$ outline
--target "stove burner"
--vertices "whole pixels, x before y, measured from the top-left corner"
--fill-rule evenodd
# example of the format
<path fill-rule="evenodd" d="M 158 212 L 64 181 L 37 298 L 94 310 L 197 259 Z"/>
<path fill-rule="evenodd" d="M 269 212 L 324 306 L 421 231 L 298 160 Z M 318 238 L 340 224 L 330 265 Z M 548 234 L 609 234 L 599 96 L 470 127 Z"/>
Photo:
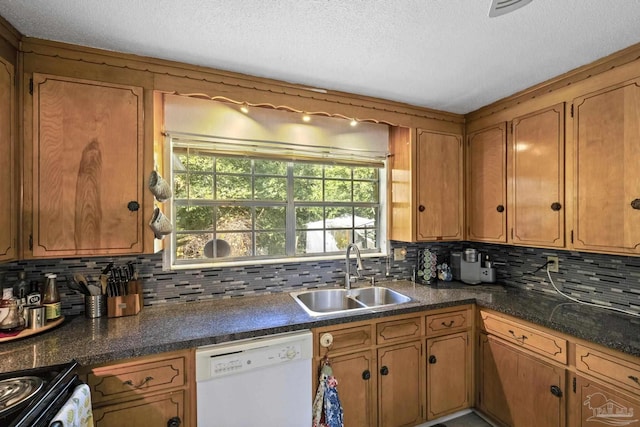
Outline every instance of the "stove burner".
<path fill-rule="evenodd" d="M 36 393 L 43 387 L 44 382 L 41 378 L 33 376 L 24 376 L 22 377 L 18 377 L 0 380 L 0 415 L 1 415 L 15 407 L 17 405 L 27 400 Z"/>

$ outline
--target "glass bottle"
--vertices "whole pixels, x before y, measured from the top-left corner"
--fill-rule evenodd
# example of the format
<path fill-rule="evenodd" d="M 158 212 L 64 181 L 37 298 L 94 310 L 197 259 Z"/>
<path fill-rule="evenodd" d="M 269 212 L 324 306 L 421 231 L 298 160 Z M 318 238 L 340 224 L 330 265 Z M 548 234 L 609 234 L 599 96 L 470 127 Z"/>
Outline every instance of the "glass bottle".
<path fill-rule="evenodd" d="M 58 319 L 61 315 L 61 308 L 60 295 L 57 288 L 56 279 L 57 276 L 54 274 L 49 274 L 47 277 L 44 292 L 43 298 L 42 302 L 46 309 L 46 320 L 48 321 Z"/>
<path fill-rule="evenodd" d="M 36 281 L 31 281 L 30 284 L 30 291 L 27 297 L 27 304 L 30 305 L 40 305 L 42 300 L 42 295 L 39 289 L 39 283 Z"/>
<path fill-rule="evenodd" d="M 9 332 L 24 329 L 25 322 L 19 307 L 18 302 L 13 296 L 13 292 L 12 288 L 5 288 L 3 291 L 3 298 L 0 302 L 0 309 L 3 313 L 0 322 L 0 331 Z"/>
<path fill-rule="evenodd" d="M 26 299 L 29 292 L 29 285 L 26 280 L 26 272 L 22 271 L 18 273 L 18 280 L 13 286 L 13 294 L 15 298 L 20 299 Z"/>

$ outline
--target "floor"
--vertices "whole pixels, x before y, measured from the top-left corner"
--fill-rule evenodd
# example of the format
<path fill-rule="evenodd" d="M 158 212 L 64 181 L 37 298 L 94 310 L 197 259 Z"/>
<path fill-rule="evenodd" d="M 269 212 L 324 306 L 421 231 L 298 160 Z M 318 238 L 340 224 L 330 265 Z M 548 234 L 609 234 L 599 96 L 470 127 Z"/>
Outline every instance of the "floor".
<path fill-rule="evenodd" d="M 442 422 L 438 424 L 426 424 L 432 427 L 492 427 L 492 424 L 490 424 L 473 412 L 450 420 Z"/>

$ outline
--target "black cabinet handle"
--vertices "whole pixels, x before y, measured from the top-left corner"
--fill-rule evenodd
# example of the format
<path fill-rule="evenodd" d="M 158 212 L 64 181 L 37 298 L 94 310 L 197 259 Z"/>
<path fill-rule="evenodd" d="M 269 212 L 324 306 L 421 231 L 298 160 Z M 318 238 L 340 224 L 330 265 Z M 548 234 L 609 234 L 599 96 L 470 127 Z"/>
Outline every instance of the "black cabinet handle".
<path fill-rule="evenodd" d="M 513 330 L 509 330 L 508 332 L 512 335 L 513 338 L 517 340 L 521 340 L 523 342 L 528 338 L 525 334 L 521 335 L 520 337 L 516 336 Z"/>
<path fill-rule="evenodd" d="M 562 207 L 562 206 L 559 202 L 555 202 L 551 204 L 551 209 L 554 211 L 560 211 Z"/>
<path fill-rule="evenodd" d="M 562 397 L 563 394 L 561 389 L 557 386 L 553 385 L 550 388 L 550 393 L 557 397 Z"/>
<path fill-rule="evenodd" d="M 371 374 L 369 370 L 365 370 L 364 372 L 363 370 L 362 376 L 363 380 L 369 380 L 371 376 Z"/>
<path fill-rule="evenodd" d="M 128 210 L 132 212 L 138 211 L 140 207 L 140 204 L 136 201 L 130 201 L 127 205 Z"/>
<path fill-rule="evenodd" d="M 454 322 L 453 320 L 450 320 L 448 323 L 442 322 L 442 326 L 449 328 L 449 327 L 453 326 Z"/>
<path fill-rule="evenodd" d="M 384 375 L 388 375 L 389 371 L 388 367 L 387 366 L 383 366 L 380 370 L 380 374 L 384 376 Z"/>
<path fill-rule="evenodd" d="M 420 212 L 424 212 L 426 208 L 425 207 L 424 205 L 419 205 L 418 209 Z"/>
<path fill-rule="evenodd" d="M 636 383 L 636 384 L 640 385 L 640 381 L 639 381 L 638 377 L 630 375 L 627 377 Z"/>
<path fill-rule="evenodd" d="M 497 212 L 501 213 L 504 212 L 505 209 L 503 205 L 498 205 L 496 208 Z"/>
<path fill-rule="evenodd" d="M 635 199 L 631 202 L 631 206 L 633 209 L 640 210 L 640 199 Z"/>
<path fill-rule="evenodd" d="M 179 417 L 172 417 L 167 423 L 167 427 L 180 427 L 181 423 L 181 421 Z"/>
<path fill-rule="evenodd" d="M 435 355 L 430 355 L 432 356 L 429 356 L 428 362 L 431 364 L 435 364 L 437 361 L 437 359 Z"/>

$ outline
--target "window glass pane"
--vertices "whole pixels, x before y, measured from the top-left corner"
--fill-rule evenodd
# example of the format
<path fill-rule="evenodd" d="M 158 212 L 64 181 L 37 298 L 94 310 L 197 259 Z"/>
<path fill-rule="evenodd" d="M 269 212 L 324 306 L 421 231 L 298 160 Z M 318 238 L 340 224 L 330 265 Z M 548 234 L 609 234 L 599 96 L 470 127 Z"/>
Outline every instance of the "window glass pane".
<path fill-rule="evenodd" d="M 255 177 L 255 200 L 269 200 L 286 202 L 287 198 L 287 182 L 286 178 L 266 177 Z"/>
<path fill-rule="evenodd" d="M 352 208 L 333 207 L 327 208 L 326 219 L 326 228 L 330 229 L 333 228 L 349 228 L 353 227 L 353 221 Z"/>
<path fill-rule="evenodd" d="M 375 229 L 371 228 L 357 228 L 354 230 L 355 242 L 360 248 L 365 249 L 373 249 L 377 247 L 377 234 Z"/>
<path fill-rule="evenodd" d="M 325 201 L 332 202 L 350 202 L 352 199 L 351 191 L 351 187 L 352 181 L 346 180 L 325 180 Z"/>
<path fill-rule="evenodd" d="M 379 191 L 377 182 L 369 181 L 354 181 L 354 202 L 362 202 L 377 203 Z"/>
<path fill-rule="evenodd" d="M 325 166 L 325 178 L 334 178 L 351 179 L 351 175 L 352 169 L 351 167 L 343 166 L 336 166 L 333 165 L 329 166 Z"/>
<path fill-rule="evenodd" d="M 176 228 L 178 231 L 201 230 L 213 230 L 214 211 L 214 207 L 196 206 L 176 206 Z"/>
<path fill-rule="evenodd" d="M 352 233 L 351 229 L 345 229 L 341 230 L 335 230 L 327 231 L 326 235 L 325 248 L 326 252 L 345 251 L 347 247 L 351 241 L 351 237 Z"/>
<path fill-rule="evenodd" d="M 256 234 L 256 255 L 261 256 L 286 255 L 286 240 L 284 232 L 260 232 Z"/>
<path fill-rule="evenodd" d="M 228 243 L 230 247 L 230 257 L 247 257 L 253 255 L 253 240 L 251 232 L 242 232 L 238 233 L 218 233 L 217 236 Z"/>
<path fill-rule="evenodd" d="M 365 180 L 378 180 L 378 176 L 379 170 L 376 168 L 354 167 L 353 171 L 354 179 Z"/>
<path fill-rule="evenodd" d="M 266 207 L 264 208 L 256 208 L 256 221 L 255 230 L 284 230 L 286 227 L 286 207 Z"/>
<path fill-rule="evenodd" d="M 180 173 L 181 174 L 176 173 L 173 178 L 174 180 L 174 191 L 173 191 L 175 199 L 184 199 L 188 198 L 187 187 L 187 175 Z"/>
<path fill-rule="evenodd" d="M 309 202 L 318 202 L 323 200 L 323 196 L 322 191 L 323 191 L 322 180 L 318 179 L 309 179 L 296 178 L 294 181 L 294 197 L 296 201 Z"/>
<path fill-rule="evenodd" d="M 185 260 L 201 259 L 204 258 L 203 250 L 206 242 L 212 238 L 211 233 L 196 233 L 192 234 L 176 234 L 176 259 Z"/>
<path fill-rule="evenodd" d="M 188 154 L 180 157 L 180 161 L 183 166 L 187 168 L 189 172 L 213 172 L 213 167 L 214 161 L 212 156 L 205 154 L 201 154 L 196 151 L 190 150 Z"/>
<path fill-rule="evenodd" d="M 248 207 L 231 206 L 229 207 L 217 207 L 216 230 L 219 231 L 251 230 L 253 222 L 252 219 L 252 210 Z"/>
<path fill-rule="evenodd" d="M 322 165 L 307 163 L 295 163 L 293 169 L 295 177 L 296 176 L 313 177 L 322 178 L 323 174 L 323 167 Z"/>
<path fill-rule="evenodd" d="M 251 187 L 251 177 L 249 176 L 221 175 L 217 175 L 216 196 L 217 200 L 246 200 L 251 199 L 252 194 Z"/>
<path fill-rule="evenodd" d="M 324 209 L 321 207 L 297 207 L 296 210 L 296 228 L 301 229 L 315 229 L 324 227 Z"/>
<path fill-rule="evenodd" d="M 213 199 L 213 175 L 197 174 L 188 174 L 189 183 L 188 194 L 190 199 Z"/>
<path fill-rule="evenodd" d="M 219 173 L 247 174 L 251 174 L 251 159 L 230 157 L 217 157 L 216 162 L 216 172 Z"/>
<path fill-rule="evenodd" d="M 305 231 L 296 231 L 296 254 L 299 255 L 310 253 L 319 252 L 316 250 L 315 252 L 312 248 L 310 251 L 307 247 L 308 243 L 312 241 L 309 237 L 309 232 Z M 322 243 L 320 243 L 321 247 L 322 249 Z"/>
<path fill-rule="evenodd" d="M 378 218 L 379 210 L 377 207 L 359 207 L 354 209 L 355 219 L 355 227 L 367 227 L 369 228 L 377 226 L 376 222 Z"/>
<path fill-rule="evenodd" d="M 287 176 L 287 162 L 283 161 L 265 160 L 254 160 L 254 168 L 255 174 L 270 175 L 274 175 Z"/>

